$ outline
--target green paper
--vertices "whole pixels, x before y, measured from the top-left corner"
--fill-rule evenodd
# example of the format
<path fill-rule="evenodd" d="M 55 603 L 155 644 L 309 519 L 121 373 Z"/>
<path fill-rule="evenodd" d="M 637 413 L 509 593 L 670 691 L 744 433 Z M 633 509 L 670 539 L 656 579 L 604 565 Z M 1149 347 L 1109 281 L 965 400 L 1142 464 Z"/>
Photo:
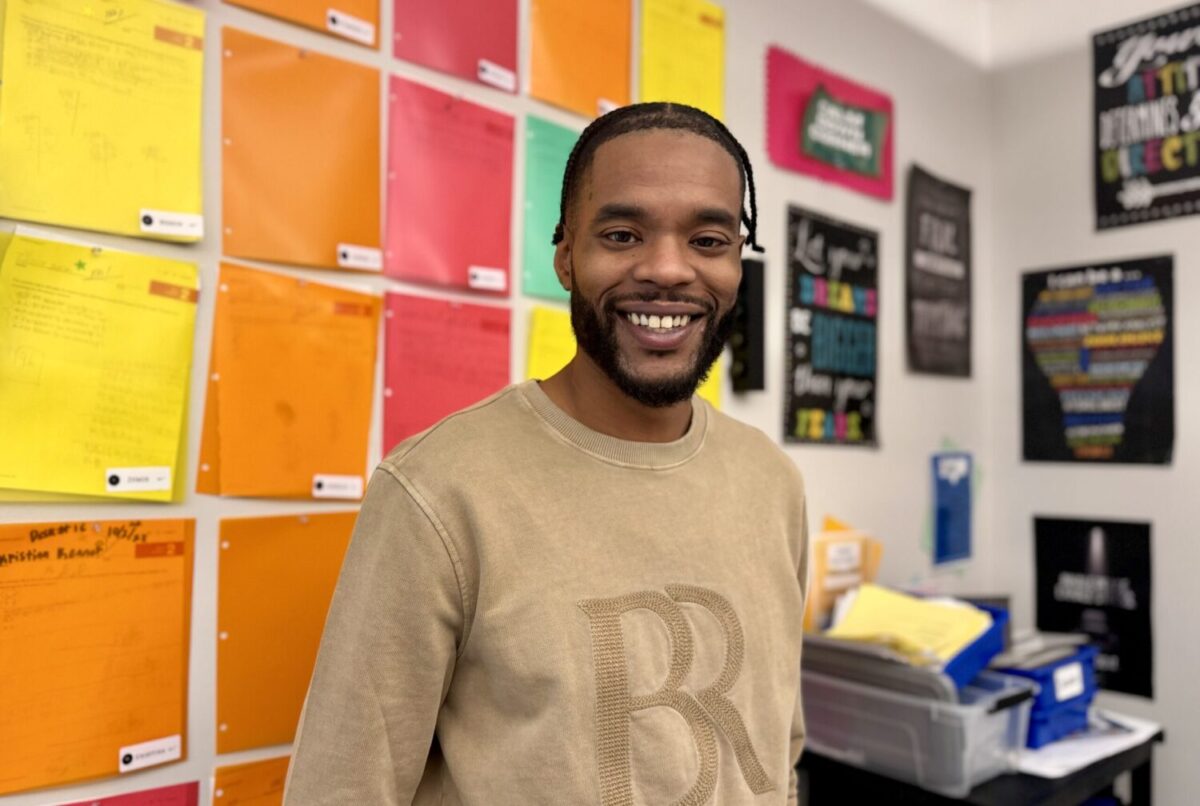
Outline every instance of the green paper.
<path fill-rule="evenodd" d="M 560 285 L 553 269 L 554 246 L 550 242 L 559 217 L 562 181 L 567 159 L 579 133 L 534 116 L 527 116 L 526 121 L 526 138 L 522 272 L 524 294 L 531 296 L 557 300 L 568 300 L 568 294 Z"/>
<path fill-rule="evenodd" d="M 844 103 L 831 96 L 823 86 L 819 86 L 811 97 L 805 110 L 801 132 L 801 149 L 804 154 L 832 166 L 865 176 L 877 178 L 882 174 L 882 151 L 889 119 L 885 113 Z"/>

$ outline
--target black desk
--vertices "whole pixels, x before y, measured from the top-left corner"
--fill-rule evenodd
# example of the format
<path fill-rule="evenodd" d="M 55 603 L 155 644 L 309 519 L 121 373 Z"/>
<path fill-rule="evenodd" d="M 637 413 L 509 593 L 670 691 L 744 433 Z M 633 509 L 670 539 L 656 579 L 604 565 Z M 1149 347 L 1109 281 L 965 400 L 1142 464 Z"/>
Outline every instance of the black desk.
<path fill-rule="evenodd" d="M 1076 806 L 1091 797 L 1106 792 L 1120 774 L 1130 770 L 1133 780 L 1133 806 L 1152 806 L 1152 746 L 1164 737 L 1162 731 L 1142 744 L 1058 779 L 1046 779 L 1023 774 L 1005 774 L 979 785 L 963 799 L 953 799 L 806 751 L 799 764 L 801 802 L 814 806 L 861 803 L 912 804 L 942 806 Z M 805 802 L 806 784 L 808 797 Z"/>

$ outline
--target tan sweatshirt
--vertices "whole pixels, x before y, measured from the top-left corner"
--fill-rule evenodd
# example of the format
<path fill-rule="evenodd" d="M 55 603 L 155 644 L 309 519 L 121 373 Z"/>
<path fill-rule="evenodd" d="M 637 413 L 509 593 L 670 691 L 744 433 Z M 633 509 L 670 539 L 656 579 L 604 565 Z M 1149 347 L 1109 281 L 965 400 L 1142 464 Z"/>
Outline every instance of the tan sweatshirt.
<path fill-rule="evenodd" d="M 672 443 L 636 443 L 598 434 L 570 418 L 532 381 L 509 388 L 404 442 L 383 461 L 371 480 L 337 586 L 295 747 L 285 801 L 287 806 L 382 804 L 658 806 L 668 804 L 786 804 L 796 799 L 792 771 L 804 738 L 799 683 L 806 535 L 804 486 L 795 465 L 762 433 L 715 411 L 697 397 L 687 435 Z"/>

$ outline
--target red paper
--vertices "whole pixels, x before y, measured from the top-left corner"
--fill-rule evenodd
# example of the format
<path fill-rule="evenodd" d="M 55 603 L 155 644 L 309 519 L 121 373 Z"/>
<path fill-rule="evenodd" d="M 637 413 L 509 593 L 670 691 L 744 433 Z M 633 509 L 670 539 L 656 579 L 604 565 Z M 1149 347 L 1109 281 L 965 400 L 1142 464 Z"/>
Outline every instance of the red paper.
<path fill-rule="evenodd" d="M 467 79 L 472 79 L 508 92 L 517 92 L 517 0 L 455 0 L 451 2 L 430 2 L 426 0 L 395 0 L 394 56 Z"/>
<path fill-rule="evenodd" d="M 81 801 L 65 806 L 198 806 L 198 783 L 193 782 L 154 789 Z"/>
<path fill-rule="evenodd" d="M 893 194 L 893 147 L 895 123 L 892 100 L 888 95 L 811 64 L 780 48 L 769 47 L 767 59 L 767 146 L 770 159 L 778 166 L 814 176 L 889 201 Z M 805 154 L 801 147 L 804 115 L 810 99 L 819 88 L 823 88 L 825 92 L 840 104 L 885 114 L 888 122 L 882 145 L 881 171 L 878 176 L 871 176 L 838 167 Z"/>
<path fill-rule="evenodd" d="M 469 289 L 483 293 L 507 295 L 509 291 L 509 269 L 514 119 L 510 116 L 395 76 L 391 77 L 387 227 L 385 273 L 396 278 L 421 283 Z"/>
<path fill-rule="evenodd" d="M 510 311 L 506 308 L 470 304 L 390 293 L 385 297 L 385 357 L 384 454 L 388 453 L 400 441 L 429 427 L 448 415 L 475 403 L 510 384 Z"/>

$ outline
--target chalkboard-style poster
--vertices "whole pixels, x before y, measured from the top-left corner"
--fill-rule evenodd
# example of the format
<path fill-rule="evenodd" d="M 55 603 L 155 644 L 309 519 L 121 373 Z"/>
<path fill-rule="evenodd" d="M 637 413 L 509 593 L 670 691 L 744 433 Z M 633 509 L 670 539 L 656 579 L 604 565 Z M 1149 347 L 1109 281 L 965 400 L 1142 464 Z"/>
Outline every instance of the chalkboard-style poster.
<path fill-rule="evenodd" d="M 1094 264 L 1026 274 L 1023 279 L 1023 392 L 1024 456 L 1025 460 L 1170 464 L 1174 440 L 1173 319 L 1173 258 L 1164 256 Z"/>
<path fill-rule="evenodd" d="M 913 165 L 909 170 L 906 218 L 906 323 L 908 366 L 913 372 L 962 377 L 971 376 L 971 262 L 970 191 L 940 179 Z"/>
<path fill-rule="evenodd" d="M 1098 230 L 1200 213 L 1200 69 L 1200 3 L 1095 35 L 1093 39 L 1093 61 L 1096 220 Z"/>
<path fill-rule="evenodd" d="M 878 288 L 878 235 L 874 232 L 841 222 L 792 206 L 788 212 L 788 267 L 786 389 L 784 419 L 784 441 L 875 446 L 879 443 L 876 428 L 876 380 Z"/>
<path fill-rule="evenodd" d="M 1037 629 L 1049 632 L 1080 632 L 1088 634 L 1100 650 L 1095 663 L 1099 688 L 1153 698 L 1153 652 L 1151 610 L 1151 524 L 1139 523 L 1035 518 L 1037 609 Z"/>

